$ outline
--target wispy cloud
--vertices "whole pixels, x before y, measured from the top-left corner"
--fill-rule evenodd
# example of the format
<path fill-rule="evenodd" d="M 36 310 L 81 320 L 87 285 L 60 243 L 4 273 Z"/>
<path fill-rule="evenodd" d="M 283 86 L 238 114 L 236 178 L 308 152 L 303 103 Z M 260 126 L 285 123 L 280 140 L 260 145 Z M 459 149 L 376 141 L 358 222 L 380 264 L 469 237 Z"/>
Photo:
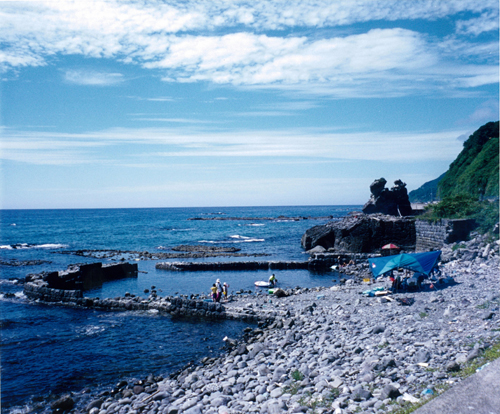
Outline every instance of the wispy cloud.
<path fill-rule="evenodd" d="M 174 102 L 178 100 L 178 99 L 169 96 L 149 97 L 131 96 L 126 97 L 132 99 L 133 99 L 141 101 L 158 102 Z"/>
<path fill-rule="evenodd" d="M 458 34 L 463 34 L 467 35 L 471 34 L 477 36 L 483 33 L 493 31 L 498 31 L 499 27 L 499 18 L 498 9 L 494 9 L 487 13 L 483 13 L 480 17 L 467 20 L 462 20 L 458 21 L 456 25 L 456 29 Z"/>
<path fill-rule="evenodd" d="M 122 82 L 125 80 L 123 75 L 119 73 L 99 72 L 92 70 L 87 70 L 82 69 L 78 70 L 69 70 L 65 71 L 64 78 L 67 82 L 80 85 L 101 86 L 108 86 L 117 84 Z"/>
<path fill-rule="evenodd" d="M 468 124 L 479 125 L 485 122 L 499 119 L 499 102 L 496 100 L 488 100 L 479 105 L 470 116 L 463 121 L 463 124 Z M 466 136 L 467 139 L 470 134 Z"/>
<path fill-rule="evenodd" d="M 414 133 L 384 133 L 375 131 L 368 133 L 341 133 L 312 128 L 246 131 L 202 131 L 194 127 L 193 128 L 148 128 L 136 129 L 118 128 L 79 134 L 69 134 L 26 131 L 5 131 L 2 143 L 2 159 L 38 164 L 71 164 L 75 162 L 82 163 L 117 162 L 122 163 L 123 159 L 113 161 L 113 147 L 120 148 L 120 156 L 139 162 L 143 158 L 152 163 L 159 158 L 195 158 L 204 157 L 218 159 L 222 157 L 238 157 L 242 158 L 263 157 L 271 157 L 275 160 L 291 158 L 300 159 L 330 159 L 350 161 L 356 160 L 390 162 L 414 162 L 438 160 L 452 160 L 461 149 L 461 144 L 456 138 L 465 131 L 446 131 Z M 147 145 L 155 146 L 149 152 Z M 103 152 L 103 145 L 108 149 Z"/>
<path fill-rule="evenodd" d="M 301 101 L 292 101 L 269 104 L 261 104 L 256 106 L 255 110 L 235 113 L 234 116 L 260 117 L 289 116 L 295 116 L 299 111 L 301 112 L 316 108 L 321 106 L 318 102 L 307 100 Z"/>
<path fill-rule="evenodd" d="M 215 121 L 209 121 L 196 119 L 182 118 L 171 118 L 153 117 L 155 118 L 149 117 L 139 117 L 132 120 L 137 121 L 158 122 L 173 123 L 180 124 L 178 123 L 187 124 L 211 124 L 218 123 Z"/>

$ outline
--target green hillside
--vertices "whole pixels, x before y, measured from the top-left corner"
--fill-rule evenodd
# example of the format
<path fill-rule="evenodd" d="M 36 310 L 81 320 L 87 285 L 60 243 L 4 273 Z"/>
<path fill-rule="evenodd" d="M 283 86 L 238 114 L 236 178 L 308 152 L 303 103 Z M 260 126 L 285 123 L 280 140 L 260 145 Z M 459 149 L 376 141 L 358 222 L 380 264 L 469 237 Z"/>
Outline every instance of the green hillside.
<path fill-rule="evenodd" d="M 438 184 L 438 197 L 443 198 L 447 196 L 462 194 L 469 194 L 476 197 L 498 197 L 499 193 L 499 121 L 485 124 L 472 134 L 464 144 L 464 148 L 450 166 L 448 170 Z"/>
<path fill-rule="evenodd" d="M 467 194 L 479 198 L 498 198 L 499 194 L 499 121 L 485 124 L 472 134 L 464 143 L 464 148 L 450 166 L 448 171 L 439 177 L 424 184 L 419 188 L 410 192 L 409 197 L 411 202 L 427 202 L 439 200 L 451 196 Z"/>
<path fill-rule="evenodd" d="M 431 181 L 425 183 L 419 188 L 410 192 L 409 191 L 409 196 L 410 202 L 415 203 L 419 202 L 421 203 L 433 201 L 437 200 L 438 184 L 443 177 L 444 177 L 445 173 L 442 174 L 442 175 L 435 179 Z"/>

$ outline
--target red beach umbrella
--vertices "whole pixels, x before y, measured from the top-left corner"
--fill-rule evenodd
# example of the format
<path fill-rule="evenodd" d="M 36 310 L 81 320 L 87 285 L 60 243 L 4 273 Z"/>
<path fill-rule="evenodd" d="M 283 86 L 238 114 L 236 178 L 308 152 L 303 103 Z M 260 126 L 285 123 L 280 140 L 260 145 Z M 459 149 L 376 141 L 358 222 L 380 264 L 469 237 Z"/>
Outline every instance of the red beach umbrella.
<path fill-rule="evenodd" d="M 401 249 L 396 245 L 391 243 L 389 244 L 387 244 L 382 247 L 382 249 L 399 249 L 397 250 Z"/>

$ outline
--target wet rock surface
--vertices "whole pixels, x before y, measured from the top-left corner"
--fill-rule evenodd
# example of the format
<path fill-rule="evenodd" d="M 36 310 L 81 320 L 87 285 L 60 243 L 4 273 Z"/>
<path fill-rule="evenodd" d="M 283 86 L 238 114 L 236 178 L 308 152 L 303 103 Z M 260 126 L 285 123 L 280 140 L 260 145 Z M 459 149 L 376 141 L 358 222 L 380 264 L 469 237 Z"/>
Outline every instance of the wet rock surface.
<path fill-rule="evenodd" d="M 237 252 L 241 250 L 240 248 L 232 247 L 215 246 L 195 245 L 180 245 L 172 248 L 171 250 L 175 251 L 190 252 L 199 252 L 222 253 L 233 253 Z"/>
<path fill-rule="evenodd" d="M 137 251 L 113 250 L 99 250 L 95 249 L 85 250 L 77 250 L 55 251 L 52 253 L 72 255 L 88 258 L 93 258 L 101 260 L 105 259 L 122 260 L 132 260 L 136 261 L 149 260 L 174 259 L 202 258 L 223 257 L 259 257 L 270 255 L 266 253 L 240 253 L 238 249 L 234 250 L 227 248 L 209 247 L 202 249 L 197 246 L 192 246 L 193 248 L 189 249 L 181 245 L 179 250 L 175 251 L 175 248 L 171 248 L 176 252 L 159 252 Z M 183 247 L 186 250 L 181 250 Z"/>
<path fill-rule="evenodd" d="M 471 260 L 453 257 L 458 249 L 450 248 L 449 256 L 442 268 L 442 280 L 425 286 L 421 291 L 397 293 L 386 297 L 370 297 L 363 294 L 366 290 L 384 286 L 386 280 L 370 285 L 355 281 L 331 288 L 299 288 L 286 291 L 287 296 L 280 298 L 270 295 L 240 295 L 234 300 L 222 305 L 226 312 L 270 315 L 255 328 L 246 328 L 243 340 L 237 341 L 226 338 L 227 354 L 217 358 L 205 358 L 198 364 L 192 364 L 166 378 L 153 376 L 133 382 L 122 382 L 110 392 L 94 396 L 91 401 L 73 396 L 76 406 L 86 406 L 83 411 L 95 414 L 128 413 L 279 413 L 283 412 L 336 413 L 381 413 L 394 411 L 405 401 L 419 401 L 437 392 L 439 388 L 460 381 L 454 374 L 464 364 L 478 357 L 484 350 L 500 339 L 500 295 L 498 281 L 499 258 L 498 245 L 478 236 L 465 244 L 464 250 L 478 252 Z"/>
<path fill-rule="evenodd" d="M 334 216 L 293 216 L 295 217 L 285 216 L 281 215 L 276 217 L 232 217 L 221 215 L 217 215 L 215 216 L 210 216 L 196 217 L 190 218 L 187 220 L 210 221 L 291 221 L 314 220 L 321 220 L 330 219 Z"/>
<path fill-rule="evenodd" d="M 0 265 L 5 266 L 16 266 L 14 267 L 23 266 L 35 266 L 44 264 L 48 264 L 52 263 L 50 261 L 42 260 L 21 260 L 12 259 L 8 260 L 0 260 Z"/>

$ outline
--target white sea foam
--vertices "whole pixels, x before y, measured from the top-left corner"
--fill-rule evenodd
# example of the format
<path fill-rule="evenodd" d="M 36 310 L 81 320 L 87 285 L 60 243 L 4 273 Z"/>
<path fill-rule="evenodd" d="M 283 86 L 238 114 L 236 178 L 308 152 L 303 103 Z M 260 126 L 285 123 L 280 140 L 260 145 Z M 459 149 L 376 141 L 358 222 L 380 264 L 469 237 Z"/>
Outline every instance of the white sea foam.
<path fill-rule="evenodd" d="M 1 244 L 0 249 L 9 250 L 33 249 L 41 248 L 42 249 L 52 249 L 67 248 L 68 246 L 69 245 L 54 243 L 39 244 L 17 243 L 19 244 L 7 245 L 2 245 Z"/>
<path fill-rule="evenodd" d="M 45 248 L 50 249 L 67 248 L 68 246 L 69 245 L 60 244 L 52 243 L 54 244 L 48 243 L 47 244 L 35 245 L 34 244 L 33 248 Z"/>
<path fill-rule="evenodd" d="M 248 238 L 250 239 L 246 239 L 238 242 L 263 242 L 266 240 L 264 239 L 260 239 L 254 238 L 256 239 Z"/>
<path fill-rule="evenodd" d="M 19 281 L 16 279 L 9 280 L 3 279 L 1 279 L 0 281 L 0 285 L 1 284 L 13 285 L 17 283 Z"/>
<path fill-rule="evenodd" d="M 89 325 L 91 326 L 86 326 L 82 327 L 79 331 L 80 334 L 86 336 L 90 336 L 98 334 L 104 331 L 105 327 L 101 325 Z"/>
<path fill-rule="evenodd" d="M 26 300 L 27 299 L 24 293 L 22 292 L 15 292 L 13 297 L 10 295 L 5 296 L 6 294 L 4 293 L 0 294 L 0 300 L 9 302 L 10 301 Z"/>
<path fill-rule="evenodd" d="M 26 405 L 21 407 L 22 406 L 15 407 L 10 409 L 9 413 L 12 414 L 25 414 L 33 412 L 32 409 L 33 407 L 28 406 L 30 405 Z"/>
<path fill-rule="evenodd" d="M 239 235 L 233 235 L 229 237 L 236 240 L 233 240 L 233 243 L 250 242 L 261 242 L 265 241 L 265 239 L 253 238 L 245 236 Z"/>
<path fill-rule="evenodd" d="M 264 242 L 265 240 L 266 239 L 248 238 L 237 238 L 239 239 L 229 240 L 216 241 L 208 240 L 200 240 L 199 243 L 216 244 L 232 244 L 243 243 L 260 242 Z"/>

